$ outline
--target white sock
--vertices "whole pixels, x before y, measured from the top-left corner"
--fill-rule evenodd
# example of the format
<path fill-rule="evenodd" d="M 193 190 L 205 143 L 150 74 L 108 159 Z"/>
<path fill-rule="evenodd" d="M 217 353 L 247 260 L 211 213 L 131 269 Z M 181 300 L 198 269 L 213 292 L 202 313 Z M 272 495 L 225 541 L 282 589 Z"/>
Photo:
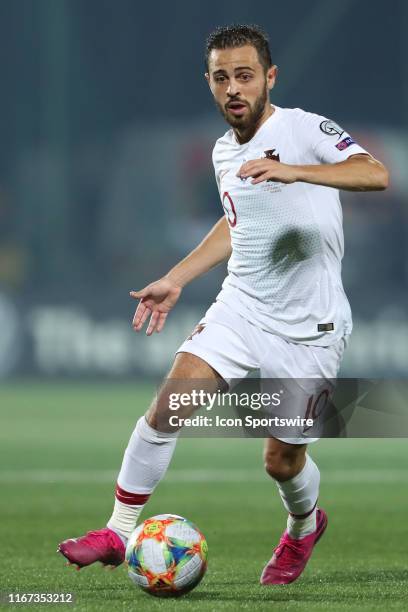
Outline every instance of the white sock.
<path fill-rule="evenodd" d="M 311 534 L 316 531 L 316 516 L 317 508 L 315 507 L 310 514 L 303 518 L 299 518 L 295 517 L 290 514 L 288 515 L 287 524 L 287 531 L 291 537 L 295 539 L 299 539 Z"/>
<path fill-rule="evenodd" d="M 283 482 L 276 481 L 283 503 L 289 514 L 287 525 L 287 530 L 290 536 L 297 539 L 304 537 L 312 533 L 316 530 L 316 506 L 319 492 L 320 474 L 317 466 L 308 454 L 306 456 L 306 463 L 300 473 L 290 480 Z"/>
<path fill-rule="evenodd" d="M 114 510 L 107 526 L 118 534 L 125 543 L 134 529 L 139 516 L 144 506 L 154 489 L 166 472 L 176 445 L 178 433 L 162 433 L 150 427 L 143 415 L 138 421 L 125 452 L 117 483 Z"/>
<path fill-rule="evenodd" d="M 135 527 L 140 514 L 144 506 L 145 505 L 130 505 L 122 503 L 115 496 L 114 508 L 112 516 L 106 526 L 114 531 L 121 539 L 125 547 L 129 537 Z"/>

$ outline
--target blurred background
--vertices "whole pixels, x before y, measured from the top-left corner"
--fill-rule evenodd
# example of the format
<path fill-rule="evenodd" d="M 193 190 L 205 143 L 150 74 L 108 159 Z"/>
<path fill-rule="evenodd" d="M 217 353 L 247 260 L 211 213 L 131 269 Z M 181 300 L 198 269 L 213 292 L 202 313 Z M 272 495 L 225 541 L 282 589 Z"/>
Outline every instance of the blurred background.
<path fill-rule="evenodd" d="M 132 332 L 130 323 L 135 307 L 128 294 L 161 276 L 200 241 L 222 212 L 211 163 L 213 142 L 228 129 L 217 112 L 204 79 L 203 47 L 206 36 L 218 25 L 239 22 L 260 24 L 270 36 L 273 59 L 281 71 L 271 101 L 282 107 L 300 107 L 334 119 L 391 169 L 391 187 L 383 193 L 342 193 L 346 246 L 343 280 L 353 309 L 355 328 L 342 368 L 343 377 L 407 377 L 408 351 L 408 141 L 408 0 L 295 0 L 139 2 L 135 0 L 0 0 L 1 77 L 0 159 L 0 585 L 19 592 L 76 592 L 79 610 L 134 608 L 138 595 L 122 570 L 102 573 L 98 567 L 70 573 L 55 552 L 57 542 L 105 525 L 111 511 L 115 479 L 133 423 L 146 409 L 155 384 L 169 368 L 173 354 L 216 296 L 226 271 L 222 266 L 187 288 L 162 333 L 150 338 Z M 208 538 L 211 558 L 208 579 L 182 609 L 239 608 L 315 610 L 384 610 L 384 601 L 396 611 L 407 608 L 406 521 L 408 470 L 405 440 L 323 440 L 311 450 L 322 471 L 321 499 L 331 518 L 330 540 L 321 543 L 307 578 L 283 595 L 258 591 L 259 571 L 279 537 L 285 519 L 282 505 L 262 467 L 261 440 L 181 439 L 170 470 L 142 517 L 165 512 L 186 516 L 198 524 Z M 141 592 L 141 610 L 163 609 L 146 602 Z"/>
<path fill-rule="evenodd" d="M 213 142 L 228 129 L 216 111 L 204 78 L 203 50 L 205 37 L 215 26 L 233 22 L 258 23 L 269 33 L 273 59 L 281 71 L 271 100 L 280 106 L 299 107 L 328 116 L 350 131 L 355 139 L 391 168 L 391 186 L 385 193 L 342 193 L 346 244 L 344 282 L 354 313 L 355 329 L 342 372 L 344 376 L 406 376 L 408 357 L 407 257 L 408 211 L 408 153 L 407 146 L 408 80 L 407 59 L 408 3 L 404 0 L 341 0 L 232 2 L 208 0 L 204 3 L 140 3 L 128 0 L 0 0 L 2 98 L 0 165 L 0 377 L 143 379 L 161 376 L 169 367 L 173 353 L 215 297 L 226 272 L 223 266 L 188 287 L 162 333 L 152 338 L 134 334 L 129 326 L 135 305 L 127 294 L 158 278 L 196 245 L 222 213 L 211 164 Z"/>

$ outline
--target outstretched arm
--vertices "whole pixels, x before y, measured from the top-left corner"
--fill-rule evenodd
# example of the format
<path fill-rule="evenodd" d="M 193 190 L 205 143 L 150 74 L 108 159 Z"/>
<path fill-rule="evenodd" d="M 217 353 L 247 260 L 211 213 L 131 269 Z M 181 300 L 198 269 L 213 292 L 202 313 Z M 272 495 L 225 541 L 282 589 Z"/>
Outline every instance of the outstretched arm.
<path fill-rule="evenodd" d="M 165 277 L 171 278 L 175 283 L 182 287 L 213 268 L 230 257 L 231 253 L 231 244 L 229 228 L 227 220 L 224 215 L 213 227 L 200 244 L 185 258 L 174 267 Z"/>
<path fill-rule="evenodd" d="M 243 178 L 253 177 L 252 183 L 256 184 L 266 180 L 271 180 L 284 183 L 303 182 L 331 187 L 344 190 L 357 191 L 383 190 L 387 188 L 389 179 L 388 171 L 382 163 L 367 154 L 356 154 L 351 156 L 347 160 L 331 164 L 305 165 L 291 165 L 264 158 L 257 160 L 251 160 L 242 165 L 237 175 Z"/>
<path fill-rule="evenodd" d="M 146 334 L 151 335 L 154 331 L 160 332 L 164 325 L 168 314 L 178 300 L 184 286 L 195 279 L 229 258 L 231 253 L 231 245 L 229 229 L 226 218 L 222 217 L 213 227 L 200 244 L 185 258 L 175 266 L 162 278 L 139 291 L 131 291 L 130 296 L 139 300 L 133 320 L 132 325 L 135 331 L 140 331 L 150 315 L 150 320 Z"/>

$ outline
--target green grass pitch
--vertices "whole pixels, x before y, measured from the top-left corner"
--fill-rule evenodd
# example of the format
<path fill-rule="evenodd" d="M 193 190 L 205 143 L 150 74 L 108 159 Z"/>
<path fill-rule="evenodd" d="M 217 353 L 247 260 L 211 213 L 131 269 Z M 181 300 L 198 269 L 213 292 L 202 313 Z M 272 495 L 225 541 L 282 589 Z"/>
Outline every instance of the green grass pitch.
<path fill-rule="evenodd" d="M 264 473 L 262 463 L 262 444 L 260 440 L 181 439 L 167 478 L 162 482 L 145 510 L 144 518 L 159 513 L 173 513 L 185 516 L 197 524 L 206 536 L 209 546 L 209 565 L 207 574 L 197 589 L 179 600 L 158 600 L 140 591 L 129 581 L 124 566 L 109 572 L 96 565 L 78 572 L 64 566 L 64 559 L 55 552 L 59 541 L 105 525 L 111 511 L 115 478 L 128 437 L 137 419 L 149 402 L 154 387 L 133 384 L 46 384 L 21 382 L 1 385 L 0 394 L 0 592 L 74 592 L 75 605 L 34 605 L 34 609 L 109 610 L 195 610 L 199 611 L 240 610 L 339 611 L 408 610 L 408 461 L 406 440 L 325 440 L 313 446 L 310 452 L 320 466 L 322 477 L 320 503 L 328 512 L 329 526 L 300 580 L 289 586 L 261 587 L 258 582 L 263 565 L 268 560 L 285 524 L 285 515 L 274 484 Z"/>

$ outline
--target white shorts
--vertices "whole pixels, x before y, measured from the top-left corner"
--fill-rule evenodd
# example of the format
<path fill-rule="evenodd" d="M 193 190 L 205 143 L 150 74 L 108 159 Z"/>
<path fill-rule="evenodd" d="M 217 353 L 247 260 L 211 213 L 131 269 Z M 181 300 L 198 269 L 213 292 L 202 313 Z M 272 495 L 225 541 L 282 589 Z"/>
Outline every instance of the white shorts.
<path fill-rule="evenodd" d="M 336 379 L 346 344 L 346 337 L 331 346 L 316 346 L 290 342 L 281 337 L 261 329 L 233 311 L 225 304 L 217 301 L 212 304 L 189 338 L 185 340 L 175 353 L 188 352 L 201 358 L 217 371 L 230 386 L 245 377 L 253 371 L 259 369 L 261 378 L 274 379 Z M 300 438 L 281 438 L 288 443 L 305 443 L 314 441 L 319 438 Z"/>

